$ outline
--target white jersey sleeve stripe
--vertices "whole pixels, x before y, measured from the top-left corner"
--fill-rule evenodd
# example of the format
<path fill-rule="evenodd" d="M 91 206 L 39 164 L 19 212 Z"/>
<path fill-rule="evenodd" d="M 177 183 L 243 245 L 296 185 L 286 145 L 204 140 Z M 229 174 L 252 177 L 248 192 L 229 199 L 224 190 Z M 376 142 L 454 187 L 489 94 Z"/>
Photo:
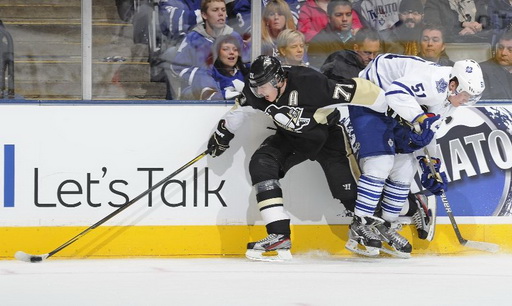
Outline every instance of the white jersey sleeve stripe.
<path fill-rule="evenodd" d="M 415 96 L 411 89 L 406 85 L 400 82 L 395 81 L 391 84 L 394 85 L 398 86 L 406 90 L 411 96 Z"/>
<path fill-rule="evenodd" d="M 393 91 L 389 91 L 385 93 L 386 98 L 388 96 L 396 95 L 397 94 L 401 94 L 410 95 L 410 94 L 404 91 L 400 90 L 395 90 Z"/>

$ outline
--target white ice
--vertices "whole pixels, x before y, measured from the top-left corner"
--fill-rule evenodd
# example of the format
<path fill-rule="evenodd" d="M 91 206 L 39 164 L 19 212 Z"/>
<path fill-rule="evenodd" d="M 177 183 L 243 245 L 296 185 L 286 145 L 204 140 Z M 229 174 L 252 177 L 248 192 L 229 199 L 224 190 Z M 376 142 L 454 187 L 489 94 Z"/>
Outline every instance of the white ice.
<path fill-rule="evenodd" d="M 296 255 L 293 261 L 284 263 L 266 262 L 252 262 L 243 258 L 107 259 L 86 259 L 62 260 L 50 258 L 40 263 L 29 263 L 12 260 L 0 260 L 0 305 L 67 305 L 268 305 L 491 305 L 512 305 L 512 255 L 481 254 L 461 256 L 414 256 L 410 259 L 346 257 L 331 256 L 319 253 Z"/>

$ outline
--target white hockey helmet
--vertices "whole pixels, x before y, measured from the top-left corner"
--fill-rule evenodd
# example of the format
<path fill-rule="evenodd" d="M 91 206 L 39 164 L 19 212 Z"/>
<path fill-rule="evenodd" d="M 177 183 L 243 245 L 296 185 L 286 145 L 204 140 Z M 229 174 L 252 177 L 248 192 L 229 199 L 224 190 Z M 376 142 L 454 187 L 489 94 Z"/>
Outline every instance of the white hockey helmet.
<path fill-rule="evenodd" d="M 471 96 L 470 100 L 465 105 L 472 105 L 476 103 L 481 97 L 485 87 L 482 70 L 479 64 L 475 61 L 470 59 L 460 60 L 455 62 L 453 67 L 450 73 L 450 80 L 456 77 L 458 84 L 455 93 L 451 93 L 451 95 L 455 95 L 463 92 L 467 92 Z"/>

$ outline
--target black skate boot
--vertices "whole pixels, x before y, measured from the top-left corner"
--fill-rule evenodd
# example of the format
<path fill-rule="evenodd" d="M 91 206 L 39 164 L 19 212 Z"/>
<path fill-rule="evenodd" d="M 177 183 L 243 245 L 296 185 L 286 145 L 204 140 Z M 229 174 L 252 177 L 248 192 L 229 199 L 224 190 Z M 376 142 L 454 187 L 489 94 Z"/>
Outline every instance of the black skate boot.
<path fill-rule="evenodd" d="M 383 245 L 375 227 L 377 224 L 381 224 L 383 220 L 377 217 L 369 216 L 362 217 L 355 215 L 353 221 L 349 227 L 349 239 L 344 247 L 354 253 L 365 256 L 379 256 L 379 250 Z"/>
<path fill-rule="evenodd" d="M 392 223 L 385 221 L 384 223 L 376 226 L 382 240 L 382 241 L 386 243 L 388 247 L 383 245 L 380 250 L 391 255 L 402 258 L 410 258 L 410 254 L 412 250 L 412 246 L 405 237 L 402 236 L 396 231 L 401 230 L 401 224 L 396 222 Z"/>
<path fill-rule="evenodd" d="M 418 192 L 417 194 L 410 194 L 411 199 L 417 204 L 418 208 L 417 210 L 411 218 L 418 232 L 418 237 L 421 239 L 425 239 L 429 241 L 432 241 L 435 232 L 436 216 L 436 204 L 434 199 L 434 204 L 429 208 L 429 202 L 427 196 Z"/>
<path fill-rule="evenodd" d="M 290 250 L 291 246 L 291 242 L 290 237 L 285 235 L 279 234 L 270 234 L 265 238 L 255 242 L 251 242 L 247 244 L 246 257 L 251 260 L 270 261 L 282 261 L 291 260 L 292 256 Z M 277 255 L 266 254 L 264 253 L 276 251 Z"/>

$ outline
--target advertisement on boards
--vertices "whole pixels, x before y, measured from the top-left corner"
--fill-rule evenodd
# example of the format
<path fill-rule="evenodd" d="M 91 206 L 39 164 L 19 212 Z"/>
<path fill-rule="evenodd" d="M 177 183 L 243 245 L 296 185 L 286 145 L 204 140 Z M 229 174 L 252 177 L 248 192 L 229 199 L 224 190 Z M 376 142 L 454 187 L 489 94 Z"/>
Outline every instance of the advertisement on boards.
<path fill-rule="evenodd" d="M 165 105 L 94 105 L 80 106 L 2 105 L 1 146 L 0 222 L 5 226 L 45 226 L 90 225 L 126 203 L 164 178 L 205 150 L 207 141 L 220 118 L 231 106 Z M 247 169 L 252 154 L 265 137 L 273 133 L 272 124 L 264 115 L 256 115 L 247 121 L 237 133 L 227 152 L 218 158 L 204 157 L 108 223 L 112 225 L 230 225 L 262 224 Z M 441 158 L 450 183 L 447 194 L 455 216 L 482 217 L 510 216 L 512 209 L 510 170 L 512 166 L 511 148 L 512 116 L 508 107 L 461 107 L 438 131 L 437 157 Z M 282 182 L 285 204 L 294 224 L 347 224 L 343 206 L 332 198 L 320 166 L 313 161 L 306 161 L 290 170 Z M 438 216 L 446 216 L 445 212 L 438 203 Z M 415 188 L 420 189 L 418 174 Z"/>

